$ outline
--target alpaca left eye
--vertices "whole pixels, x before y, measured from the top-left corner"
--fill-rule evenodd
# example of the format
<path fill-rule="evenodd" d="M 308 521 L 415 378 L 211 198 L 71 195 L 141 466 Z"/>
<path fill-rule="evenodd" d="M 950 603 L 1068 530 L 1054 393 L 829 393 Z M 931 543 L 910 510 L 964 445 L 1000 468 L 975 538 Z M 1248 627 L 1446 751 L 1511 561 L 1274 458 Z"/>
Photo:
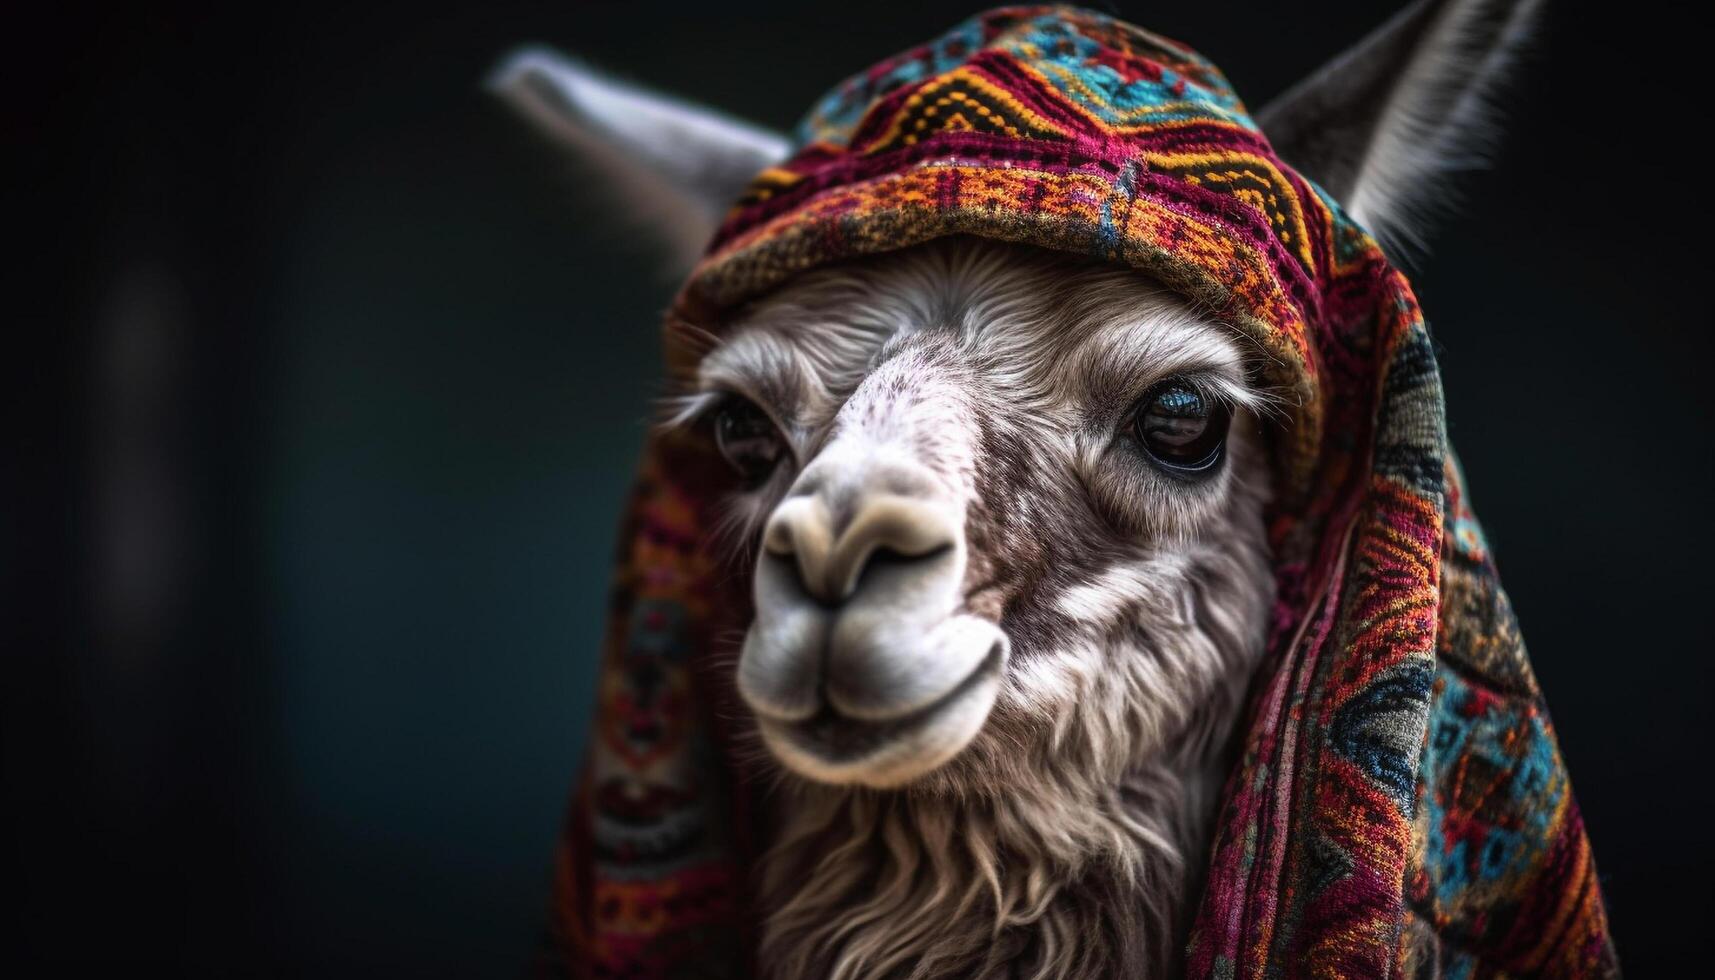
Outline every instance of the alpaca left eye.
<path fill-rule="evenodd" d="M 754 404 L 737 396 L 730 396 L 719 409 L 714 419 L 714 437 L 720 452 L 749 485 L 759 484 L 772 472 L 785 452 L 785 445 L 769 416 Z"/>
<path fill-rule="evenodd" d="M 1212 472 L 1221 459 L 1230 422 L 1230 411 L 1224 403 L 1207 395 L 1189 382 L 1170 380 L 1150 391 L 1137 406 L 1132 424 L 1135 437 L 1153 459 L 1169 472 L 1189 476 L 1199 476 Z"/>

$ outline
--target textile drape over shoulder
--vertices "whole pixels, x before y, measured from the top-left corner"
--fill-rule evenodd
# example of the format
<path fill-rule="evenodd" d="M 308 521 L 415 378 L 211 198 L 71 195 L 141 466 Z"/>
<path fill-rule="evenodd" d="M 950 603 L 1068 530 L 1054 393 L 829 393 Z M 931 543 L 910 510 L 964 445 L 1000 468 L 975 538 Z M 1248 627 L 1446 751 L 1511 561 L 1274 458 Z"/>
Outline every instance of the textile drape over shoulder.
<path fill-rule="evenodd" d="M 1187 961 L 1189 977 L 1608 976 L 1617 972 L 1593 860 L 1545 707 L 1446 438 L 1441 389 L 1431 343 L 1410 286 L 1364 229 L 1277 155 L 1218 70 L 1191 49 L 1097 13 L 1048 7 L 996 9 L 850 79 L 819 101 L 801 127 L 796 155 L 757 176 L 681 292 L 672 316 L 714 329 L 726 312 L 812 267 L 958 234 L 1039 246 L 1132 266 L 1176 290 L 1255 344 L 1273 387 L 1287 394 L 1290 416 L 1275 438 L 1277 498 L 1268 520 L 1278 589 L 1269 645 L 1238 732 L 1237 764 L 1225 787 Z M 766 788 L 735 749 L 730 637 L 745 624 L 746 586 L 711 548 L 706 451 L 683 436 L 655 437 L 622 536 L 590 758 L 569 814 L 560 855 L 554 930 L 560 957 L 573 973 L 626 977 L 748 975 L 754 925 L 747 876 L 760 847 L 749 818 Z M 696 355 L 669 343 L 669 370 L 687 372 Z"/>

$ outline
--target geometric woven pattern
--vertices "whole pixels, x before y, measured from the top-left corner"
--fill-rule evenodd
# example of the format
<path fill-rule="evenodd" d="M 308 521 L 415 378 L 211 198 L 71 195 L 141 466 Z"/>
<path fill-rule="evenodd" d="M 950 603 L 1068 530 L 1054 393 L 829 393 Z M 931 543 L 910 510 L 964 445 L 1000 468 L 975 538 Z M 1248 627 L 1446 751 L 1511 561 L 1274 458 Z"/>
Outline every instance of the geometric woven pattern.
<path fill-rule="evenodd" d="M 1617 972 L 1590 850 L 1546 711 L 1446 439 L 1441 389 L 1431 343 L 1410 286 L 1368 234 L 1276 155 L 1216 67 L 1188 48 L 1097 13 L 1041 6 L 990 11 L 846 81 L 817 104 L 800 127 L 797 154 L 756 177 L 680 294 L 674 316 L 713 329 L 721 313 L 811 268 L 960 233 L 1023 243 L 1131 266 L 1183 294 L 1254 342 L 1292 406 L 1276 441 L 1278 494 L 1269 522 L 1278 590 L 1272 630 L 1223 799 L 1186 963 L 1189 977 L 1608 976 Z M 746 811 L 754 784 L 721 725 L 738 711 L 712 639 L 743 627 L 747 590 L 710 557 L 706 459 L 698 445 L 656 437 L 625 529 L 604 660 L 596 744 L 562 844 L 555 927 L 563 962 L 602 976 L 747 975 L 750 913 L 744 893 L 756 840 Z M 669 369 L 685 370 L 698 352 L 669 345 Z"/>

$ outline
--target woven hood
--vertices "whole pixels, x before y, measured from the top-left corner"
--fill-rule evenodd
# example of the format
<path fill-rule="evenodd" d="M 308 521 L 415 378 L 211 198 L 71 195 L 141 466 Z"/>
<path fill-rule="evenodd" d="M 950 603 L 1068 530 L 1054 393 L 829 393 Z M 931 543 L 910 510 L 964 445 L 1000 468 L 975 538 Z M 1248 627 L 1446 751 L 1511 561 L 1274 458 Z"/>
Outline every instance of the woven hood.
<path fill-rule="evenodd" d="M 1441 389 L 1431 344 L 1410 286 L 1364 229 L 1279 157 L 1217 68 L 1190 49 L 1102 15 L 1064 8 L 1008 8 L 981 15 L 846 82 L 820 100 L 801 127 L 796 155 L 756 177 L 680 293 L 673 316 L 713 327 L 724 313 L 811 268 L 958 233 L 1062 251 L 1138 268 L 1244 334 L 1288 400 L 1288 418 L 1275 436 L 1277 499 L 1268 518 L 1278 591 L 1270 639 L 1237 734 L 1237 762 L 1224 791 L 1187 959 L 1189 977 L 1496 975 L 1604 976 L 1617 972 L 1588 843 L 1539 691 L 1446 439 Z M 721 566 L 709 541 L 708 453 L 682 436 L 654 436 L 622 535 L 589 762 L 569 814 L 557 877 L 556 948 L 571 972 L 608 976 L 746 975 L 754 936 L 747 882 L 762 841 L 748 832 L 762 783 L 746 778 L 724 728 L 743 713 L 731 693 L 729 637 L 745 626 L 746 583 Z M 671 345 L 669 369 L 689 371 L 698 352 Z"/>

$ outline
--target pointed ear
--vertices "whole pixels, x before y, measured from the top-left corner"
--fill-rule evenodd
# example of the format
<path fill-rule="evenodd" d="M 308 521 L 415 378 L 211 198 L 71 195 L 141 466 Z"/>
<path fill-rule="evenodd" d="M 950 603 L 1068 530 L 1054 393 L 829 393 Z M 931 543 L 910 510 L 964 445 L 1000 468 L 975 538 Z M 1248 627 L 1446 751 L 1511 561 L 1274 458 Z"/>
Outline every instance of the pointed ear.
<path fill-rule="evenodd" d="M 1257 119 L 1279 154 L 1335 197 L 1391 251 L 1423 250 L 1429 225 L 1449 196 L 1446 180 L 1454 173 L 1479 167 L 1495 136 L 1493 95 L 1534 22 L 1541 0 L 1420 0 L 1259 111 Z"/>
<path fill-rule="evenodd" d="M 596 191 L 645 225 L 681 270 L 688 270 L 708 242 L 727 209 L 759 171 L 787 157 L 791 145 L 784 136 L 729 118 L 719 113 L 617 81 L 581 63 L 541 47 L 519 49 L 503 61 L 489 78 L 489 88 L 586 164 L 599 186 Z"/>

